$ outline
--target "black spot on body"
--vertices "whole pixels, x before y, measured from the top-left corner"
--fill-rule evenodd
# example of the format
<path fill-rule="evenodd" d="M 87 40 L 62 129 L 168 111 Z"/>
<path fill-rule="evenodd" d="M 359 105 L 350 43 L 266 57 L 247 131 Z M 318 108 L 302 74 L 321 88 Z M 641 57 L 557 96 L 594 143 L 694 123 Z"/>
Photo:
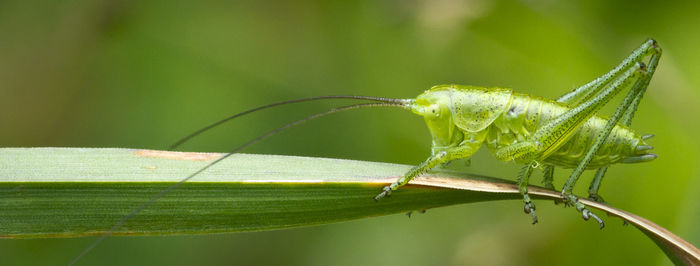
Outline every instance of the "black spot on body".
<path fill-rule="evenodd" d="M 514 115 L 517 109 L 518 108 L 514 106 L 510 108 L 508 112 L 509 115 Z"/>

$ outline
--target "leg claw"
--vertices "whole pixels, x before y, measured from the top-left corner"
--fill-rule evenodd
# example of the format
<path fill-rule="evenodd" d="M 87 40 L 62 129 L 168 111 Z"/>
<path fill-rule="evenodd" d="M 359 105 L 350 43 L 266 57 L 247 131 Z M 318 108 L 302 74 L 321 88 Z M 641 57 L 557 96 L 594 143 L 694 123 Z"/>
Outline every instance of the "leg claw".
<path fill-rule="evenodd" d="M 567 193 L 566 193 L 562 195 L 562 197 L 567 207 L 568 206 L 576 206 L 576 210 L 580 212 L 581 212 L 582 218 L 587 221 L 591 218 L 595 219 L 599 224 L 600 225 L 600 229 L 603 229 L 605 225 L 603 221 L 596 215 L 586 208 L 584 204 L 580 202 L 579 202 L 577 197 Z"/>
<path fill-rule="evenodd" d="M 374 197 L 374 200 L 377 201 L 378 201 L 386 196 L 386 197 L 390 197 L 392 191 L 390 186 L 385 186 L 384 188 L 383 186 L 383 190 L 381 193 Z"/>
<path fill-rule="evenodd" d="M 582 211 L 582 215 L 583 219 L 587 221 L 588 220 L 592 217 L 593 218 L 599 223 L 600 227 L 600 229 L 603 229 L 605 226 L 604 222 L 596 215 L 587 209 L 584 208 Z"/>
<path fill-rule="evenodd" d="M 414 213 L 414 211 L 410 211 L 405 214 L 409 217 L 407 218 L 411 218 L 413 213 Z M 423 214 L 427 211 L 425 209 L 423 210 L 419 210 L 418 213 Z"/>
<path fill-rule="evenodd" d="M 566 202 L 562 199 L 554 199 L 553 201 L 555 205 L 558 205 L 564 203 Z"/>
<path fill-rule="evenodd" d="M 532 215 L 533 223 L 531 224 L 535 224 L 538 223 L 538 219 L 535 213 L 536 208 L 534 204 L 531 202 L 526 202 L 524 206 L 524 212 Z"/>

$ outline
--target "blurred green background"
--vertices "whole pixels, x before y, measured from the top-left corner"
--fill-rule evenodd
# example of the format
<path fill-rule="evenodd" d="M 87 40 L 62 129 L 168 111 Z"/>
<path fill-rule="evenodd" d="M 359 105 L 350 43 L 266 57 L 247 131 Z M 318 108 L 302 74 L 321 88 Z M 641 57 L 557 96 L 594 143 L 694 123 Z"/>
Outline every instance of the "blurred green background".
<path fill-rule="evenodd" d="M 650 36 L 658 40 L 665 53 L 632 125 L 641 134 L 656 133 L 651 142 L 660 158 L 651 163 L 611 166 L 600 193 L 614 206 L 639 214 L 673 231 L 696 245 L 700 244 L 700 179 L 698 150 L 700 67 L 700 15 L 700 1 L 486 1 L 480 0 L 396 1 L 119 1 L 74 0 L 68 1 L 0 1 L 0 147 L 33 147 L 38 146 L 163 148 L 195 129 L 235 112 L 274 101 L 329 94 L 349 94 L 411 98 L 433 85 L 447 83 L 509 87 L 519 92 L 553 98 L 606 72 Z M 600 231 L 594 222 L 583 222 L 577 212 L 545 201 L 536 202 L 541 222 L 533 227 L 519 200 L 473 204 L 435 209 L 409 219 L 400 214 L 330 225 L 266 232 L 201 236 L 109 238 L 79 262 L 83 265 L 455 265 L 670 264 L 661 251 L 637 229 L 623 226 L 620 220 L 606 217 L 607 227 Z M 430 138 L 421 118 L 402 110 L 370 109 L 337 114 L 288 131 L 246 150 L 250 153 L 283 154 L 416 164 L 429 154 Z M 206 134 L 184 146 L 181 150 L 223 152 L 283 123 L 326 109 L 334 103 L 309 103 L 279 108 L 245 118 Z M 0 265 L 62 265 L 78 255 L 94 238 L 34 240 L 0 240 Z M 470 168 L 455 162 L 451 167 L 475 173 L 513 179 L 519 166 L 497 161 L 484 149 L 474 156 Z M 577 194 L 585 195 L 591 173 L 580 179 Z M 559 171 L 555 185 L 560 188 L 569 171 Z M 541 184 L 539 172 L 532 183 Z"/>

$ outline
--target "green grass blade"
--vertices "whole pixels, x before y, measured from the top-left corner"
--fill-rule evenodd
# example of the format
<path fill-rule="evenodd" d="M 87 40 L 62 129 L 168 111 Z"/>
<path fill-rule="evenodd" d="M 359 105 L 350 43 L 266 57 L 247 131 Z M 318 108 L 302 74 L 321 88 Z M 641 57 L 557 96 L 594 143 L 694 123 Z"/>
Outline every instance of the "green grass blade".
<path fill-rule="evenodd" d="M 371 162 L 287 156 L 236 154 L 174 190 L 126 222 L 114 235 L 152 235 L 201 234 L 266 230 L 322 224 L 464 203 L 508 199 L 521 199 L 516 186 L 510 181 L 449 171 L 437 171 L 416 179 L 390 198 L 376 202 L 372 199 L 382 187 L 407 171 L 411 166 Z M 2 148 L 0 152 L 0 238 L 15 238 L 78 237 L 103 234 L 128 213 L 160 192 L 221 155 L 209 153 L 190 153 L 121 149 L 43 148 Z M 635 215 L 598 203 L 582 200 L 586 205 L 625 219 L 648 235 L 674 262 L 700 263 L 700 250 L 663 228 Z M 559 193 L 532 186 L 529 193 L 541 198 L 558 198 Z"/>

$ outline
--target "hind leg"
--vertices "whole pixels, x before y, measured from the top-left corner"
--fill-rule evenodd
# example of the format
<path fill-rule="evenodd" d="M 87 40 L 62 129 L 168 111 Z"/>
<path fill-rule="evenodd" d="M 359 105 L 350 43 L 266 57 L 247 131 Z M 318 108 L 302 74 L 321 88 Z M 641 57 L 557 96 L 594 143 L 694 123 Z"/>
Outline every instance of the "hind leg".
<path fill-rule="evenodd" d="M 633 100 L 629 107 L 628 107 L 619 123 L 626 126 L 630 126 L 633 117 L 644 94 L 657 65 L 661 53 L 660 48 L 657 53 L 652 56 L 647 69 L 648 74 L 644 80 L 640 90 Z M 604 203 L 603 198 L 598 193 L 602 180 L 609 166 L 605 166 L 598 169 L 589 187 L 589 198 L 598 202 Z M 645 135 L 642 139 L 648 139 L 654 135 Z"/>
<path fill-rule="evenodd" d="M 620 122 L 621 125 L 629 126 L 640 101 L 655 70 L 661 53 L 661 50 L 654 40 L 648 40 L 616 67 L 604 75 L 564 95 L 557 99 L 558 102 L 566 103 L 572 105 L 577 105 L 589 99 L 600 89 L 602 85 L 611 81 L 616 76 L 624 70 L 628 68 L 634 63 L 641 61 L 646 56 L 652 55 L 647 71 L 648 75 L 644 79 L 641 89 L 631 104 L 626 110 Z M 589 198 L 599 202 L 604 202 L 602 198 L 598 193 L 602 179 L 606 174 L 608 165 L 598 169 L 589 187 Z"/>
<path fill-rule="evenodd" d="M 598 193 L 602 179 L 604 176 L 609 166 L 605 166 L 598 169 L 595 174 L 593 180 L 592 180 L 588 190 L 589 195 L 588 198 L 597 202 L 604 203 L 606 202 L 603 199 Z"/>
<path fill-rule="evenodd" d="M 629 92 L 589 149 L 582 160 L 567 181 L 562 191 L 562 198 L 566 205 L 574 205 L 586 221 L 592 217 L 598 221 L 602 228 L 604 224 L 597 216 L 585 208 L 572 193 L 574 185 L 591 160 L 622 116 L 626 115 L 631 117 L 629 109 L 632 105 L 638 103 L 641 96 L 645 90 L 651 75 L 650 71 L 655 69 L 660 54 L 660 50 L 654 41 L 650 40 L 643 45 L 644 49 L 639 49 L 634 52 L 643 55 L 633 56 L 634 62 L 621 64 L 629 68 L 614 73 L 614 77 L 602 79 L 607 81 L 596 83 L 589 93 L 582 97 L 583 101 L 573 107 L 568 111 L 543 125 L 526 140 L 498 149 L 495 153 L 496 157 L 503 160 L 516 159 L 533 163 L 544 160 L 564 143 L 572 133 L 606 104 L 621 90 L 629 89 Z M 649 64 L 651 68 L 646 68 L 645 64 L 641 62 L 647 54 L 652 54 Z"/>
<path fill-rule="evenodd" d="M 617 66 L 610 71 L 600 77 L 561 96 L 556 101 L 575 106 L 588 100 L 593 96 L 607 83 L 609 83 L 615 78 L 641 60 L 646 57 L 653 54 L 658 53 L 658 46 L 655 40 L 650 39 L 635 50 Z"/>
<path fill-rule="evenodd" d="M 577 167 L 574 170 L 564 186 L 562 192 L 562 196 L 566 204 L 575 206 L 577 210 L 581 212 L 584 219 L 587 220 L 592 217 L 599 221 L 602 229 L 604 225 L 600 219 L 587 210 L 583 204 L 579 202 L 577 197 L 572 194 L 573 187 L 578 179 L 610 133 L 620 119 L 624 119 L 623 122 L 629 123 L 649 83 L 649 81 L 654 72 L 661 54 L 661 50 L 658 46 L 654 45 L 654 52 L 651 56 L 648 67 L 642 67 L 637 70 L 641 72 L 641 77 L 634 83 L 629 92 L 615 112 L 609 119 L 605 127 L 595 139 L 593 144 Z M 605 171 L 600 169 L 592 184 L 593 188 L 592 191 L 596 194 Z"/>

